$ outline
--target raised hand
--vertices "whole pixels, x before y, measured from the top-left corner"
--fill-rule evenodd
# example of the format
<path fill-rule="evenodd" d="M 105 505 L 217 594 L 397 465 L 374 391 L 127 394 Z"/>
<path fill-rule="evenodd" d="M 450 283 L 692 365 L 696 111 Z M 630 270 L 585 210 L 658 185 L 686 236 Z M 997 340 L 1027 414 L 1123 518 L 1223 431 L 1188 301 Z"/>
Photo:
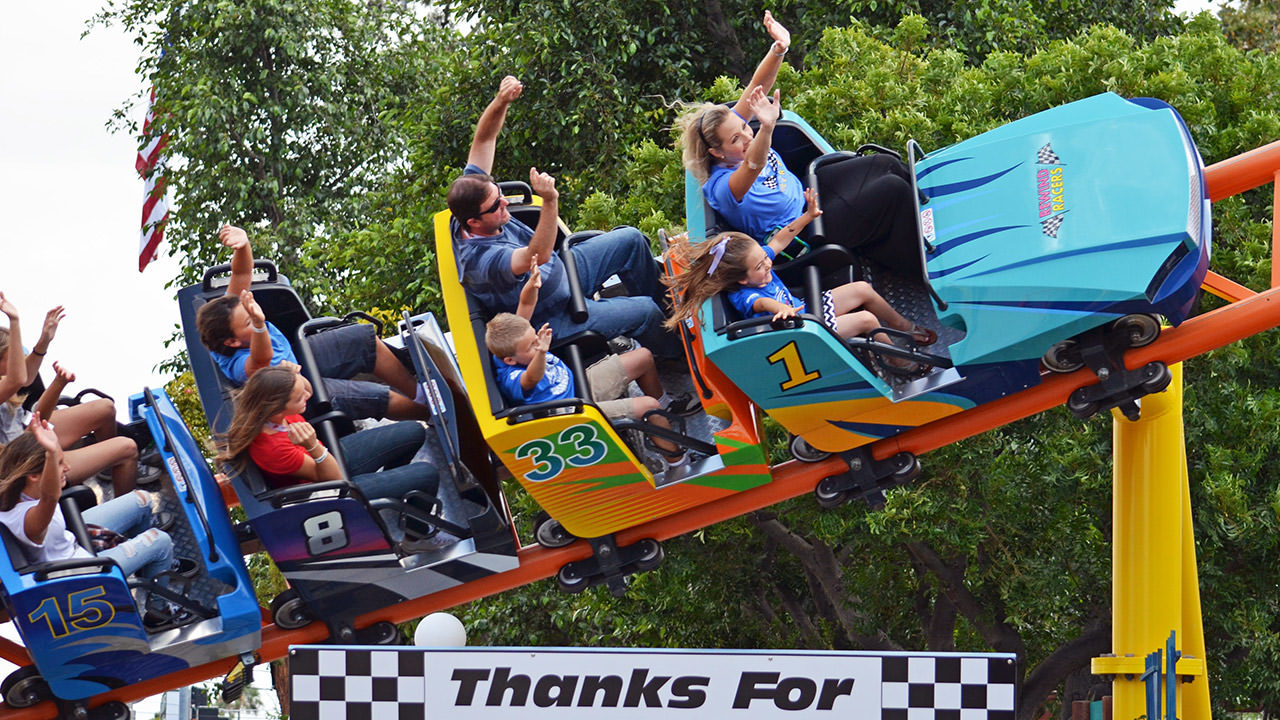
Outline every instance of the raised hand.
<path fill-rule="evenodd" d="M 551 344 L 553 333 L 549 323 L 545 323 L 539 330 L 537 334 L 537 341 L 535 345 L 535 350 L 546 353 L 549 349 Z"/>
<path fill-rule="evenodd" d="M 771 12 L 766 10 L 764 16 L 763 25 L 770 36 L 777 43 L 781 45 L 780 51 L 784 53 L 789 47 L 791 40 L 790 32 L 772 16 Z"/>
<path fill-rule="evenodd" d="M 756 86 L 749 94 L 750 107 L 753 115 L 764 125 L 773 126 L 781 115 L 780 91 L 775 90 L 772 98 L 765 93 L 762 86 Z"/>
<path fill-rule="evenodd" d="M 18 318 L 18 311 L 15 305 L 5 297 L 3 292 L 0 292 L 0 311 L 12 320 Z"/>
<path fill-rule="evenodd" d="M 256 303 L 252 291 L 246 289 L 241 292 L 240 296 L 241 304 L 244 308 L 254 326 L 257 327 L 265 322 L 265 315 L 260 306 Z"/>
<path fill-rule="evenodd" d="M 287 426 L 288 438 L 291 443 L 308 451 L 318 442 L 316 432 L 312 426 L 306 421 L 290 423 Z"/>
<path fill-rule="evenodd" d="M 506 75 L 502 80 L 497 94 L 497 98 L 505 103 L 509 104 L 519 97 L 523 90 L 523 85 L 518 79 L 510 75 Z"/>
<path fill-rule="evenodd" d="M 545 200 L 553 200 L 558 199 L 558 192 L 555 187 L 555 178 L 547 173 L 539 172 L 536 167 L 530 167 L 530 185 L 533 191 Z"/>
<path fill-rule="evenodd" d="M 540 267 L 539 256 L 534 252 L 531 260 L 532 264 L 525 287 L 527 288 L 531 287 L 538 290 L 542 285 L 542 276 Z"/>
<path fill-rule="evenodd" d="M 806 208 L 805 215 L 811 220 L 821 215 L 823 211 L 819 208 L 817 191 L 813 188 L 806 188 L 804 195 L 806 202 Z"/>
<path fill-rule="evenodd" d="M 224 225 L 218 232 L 219 239 L 223 245 L 234 251 L 249 245 L 249 240 L 245 231 L 241 228 L 229 225 Z"/>
<path fill-rule="evenodd" d="M 75 382 L 76 378 L 75 374 L 60 363 L 55 361 L 53 365 L 57 378 L 60 381 L 65 385 Z"/>
<path fill-rule="evenodd" d="M 53 339 L 61 321 L 65 316 L 64 306 L 60 305 L 48 311 L 45 317 L 42 329 L 41 338 L 46 344 Z"/>
<path fill-rule="evenodd" d="M 32 419 L 28 427 L 28 429 L 36 439 L 41 448 L 49 452 L 59 452 L 61 447 L 53 426 L 36 411 L 32 415 Z"/>

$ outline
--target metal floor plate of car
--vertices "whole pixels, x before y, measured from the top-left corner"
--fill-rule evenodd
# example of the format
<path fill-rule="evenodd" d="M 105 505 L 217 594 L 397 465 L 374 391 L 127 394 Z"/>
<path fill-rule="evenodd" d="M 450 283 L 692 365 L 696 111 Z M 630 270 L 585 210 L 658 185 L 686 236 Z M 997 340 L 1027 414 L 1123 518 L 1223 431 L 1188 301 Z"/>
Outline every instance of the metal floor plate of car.
<path fill-rule="evenodd" d="M 183 595 L 207 607 L 216 607 L 216 598 L 229 591 L 230 587 L 209 575 L 205 564 L 206 560 L 190 526 L 184 522 L 179 522 L 167 531 L 173 541 L 175 557 L 191 558 L 197 562 L 199 569 L 187 588 L 175 587 Z M 139 487 L 151 493 L 153 514 L 158 518 L 160 514 L 167 511 L 180 518 L 186 518 L 170 479 L 166 473 L 161 472 L 159 480 Z M 110 500 L 115 496 L 110 482 L 95 476 L 84 483 L 95 492 L 100 504 Z M 212 509 L 221 512 L 221 508 Z"/>
<path fill-rule="evenodd" d="M 938 337 L 937 342 L 925 350 L 932 354 L 950 359 L 949 346 L 965 337 L 965 332 L 940 324 L 934 304 L 927 290 L 920 281 L 909 279 L 872 263 L 864 262 L 862 266 L 862 277 L 893 307 L 905 317 L 920 326 L 934 331 Z M 887 373 L 876 363 L 871 363 L 873 371 L 898 391 L 915 382 L 918 378 L 904 377 Z M 936 369 L 932 373 L 942 372 Z"/>

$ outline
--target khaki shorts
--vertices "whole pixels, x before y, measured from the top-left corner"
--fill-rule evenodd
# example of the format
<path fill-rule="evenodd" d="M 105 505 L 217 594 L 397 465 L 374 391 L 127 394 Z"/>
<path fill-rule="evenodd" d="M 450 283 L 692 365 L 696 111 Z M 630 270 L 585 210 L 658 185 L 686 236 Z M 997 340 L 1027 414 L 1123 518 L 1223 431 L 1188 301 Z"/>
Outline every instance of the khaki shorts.
<path fill-rule="evenodd" d="M 593 364 L 586 369 L 587 380 L 590 385 L 593 399 L 604 415 L 611 419 L 635 419 L 632 401 L 627 395 L 627 389 L 630 381 L 626 376 L 620 356 L 610 355 Z"/>

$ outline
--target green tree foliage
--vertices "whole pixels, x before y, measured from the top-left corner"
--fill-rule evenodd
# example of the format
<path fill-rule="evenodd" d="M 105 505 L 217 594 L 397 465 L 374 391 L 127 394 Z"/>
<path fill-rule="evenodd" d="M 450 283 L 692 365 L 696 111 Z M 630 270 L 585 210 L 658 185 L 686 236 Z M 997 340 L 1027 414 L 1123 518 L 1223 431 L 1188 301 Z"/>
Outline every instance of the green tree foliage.
<path fill-rule="evenodd" d="M 1224 2 L 1219 14 L 1226 37 L 1236 46 L 1246 50 L 1255 49 L 1274 53 L 1280 46 L 1280 3 L 1275 0 L 1241 0 L 1237 2 Z"/>
<path fill-rule="evenodd" d="M 182 0 L 131 0 L 109 6 L 95 20 L 119 25 L 134 33 L 143 50 L 139 72 L 152 81 L 160 110 L 154 128 L 170 136 L 168 177 L 175 209 L 166 236 L 170 251 L 185 260 L 178 283 L 196 281 L 205 267 L 228 259 L 214 237 L 221 222 L 235 222 L 250 228 L 259 256 L 273 259 L 300 283 L 302 291 L 322 298 L 354 268 L 348 265 L 327 265 L 320 273 L 314 261 L 304 262 L 299 251 L 305 241 L 321 238 L 331 241 L 368 224 L 364 195 L 404 156 L 403 142 L 382 119 L 416 95 L 437 70 L 432 55 L 416 51 L 444 32 L 400 3 L 367 3 L 354 0 L 260 0 L 205 2 Z"/>

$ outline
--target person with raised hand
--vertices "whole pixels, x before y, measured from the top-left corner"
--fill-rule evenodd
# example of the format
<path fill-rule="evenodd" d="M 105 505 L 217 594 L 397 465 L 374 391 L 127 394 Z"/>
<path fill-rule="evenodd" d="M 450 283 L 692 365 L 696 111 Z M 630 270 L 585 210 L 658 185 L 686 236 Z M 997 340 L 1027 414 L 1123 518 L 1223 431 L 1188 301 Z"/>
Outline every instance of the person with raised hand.
<path fill-rule="evenodd" d="M 637 229 L 623 226 L 575 244 L 570 248 L 580 285 L 587 298 L 588 319 L 580 324 L 569 318 L 570 286 L 566 266 L 555 249 L 559 196 L 553 176 L 530 167 L 528 184 L 544 201 L 536 229 L 511 216 L 506 199 L 491 175 L 499 136 L 511 104 L 520 97 L 524 86 L 513 76 L 504 77 L 496 95 L 479 117 L 464 172 L 449 187 L 447 203 L 459 230 L 456 254 L 462 282 L 489 315 L 510 311 L 518 305 L 520 293 L 536 258 L 544 278 L 533 320 L 535 324 L 550 324 L 556 336 L 566 337 L 590 329 L 610 339 L 621 335 L 635 339 L 661 357 L 678 357 L 682 352 L 677 338 L 663 329 L 665 294 L 658 279 L 658 269 L 647 238 Z M 590 297 L 615 273 L 622 281 L 628 295 L 597 299 Z"/>
<path fill-rule="evenodd" d="M 430 419 L 431 414 L 417 381 L 391 349 L 377 337 L 374 325 L 360 323 L 346 325 L 309 336 L 308 341 L 333 406 L 351 418 Z M 219 229 L 218 240 L 233 253 L 230 278 L 225 295 L 201 306 L 197 312 L 196 322 L 202 342 L 225 377 L 237 386 L 244 385 L 257 371 L 274 366 L 298 367 L 297 358 L 287 337 L 269 321 L 251 291 L 253 264 L 252 248 L 247 234 L 242 228 L 226 225 Z M 371 374 L 383 382 L 351 379 L 361 374 Z"/>
<path fill-rule="evenodd" d="M 16 540 L 23 555 L 32 563 L 91 557 L 89 550 L 80 546 L 67 527 L 58 502 L 67 480 L 68 465 L 59 436 L 52 424 L 35 411 L 29 428 L 0 452 L 0 520 Z M 97 556 L 112 559 L 126 577 L 135 574 L 145 578 L 158 578 L 167 574 L 191 575 L 197 567 L 192 559 L 175 561 L 173 541 L 167 533 L 153 526 L 152 497 L 146 491 L 136 490 L 81 512 L 84 522 L 126 536 L 119 544 L 96 551 Z M 194 619 L 190 614 L 170 608 L 167 603 L 149 598 L 144 623 L 153 631 Z"/>
<path fill-rule="evenodd" d="M 731 107 L 711 102 L 694 105 L 677 120 L 684 166 L 701 185 L 704 199 L 728 224 L 765 245 L 775 233 L 803 215 L 805 204 L 803 183 L 772 147 L 773 133 L 781 115 L 781 93 L 772 87 L 790 43 L 790 33 L 766 11 L 764 25 L 773 42 L 738 101 Z M 824 185 L 821 201 L 826 208 L 840 208 L 842 216 L 857 219 L 827 230 L 826 241 L 839 244 L 903 274 L 919 273 L 920 249 L 910 173 L 901 160 L 889 154 L 872 154 L 838 164 L 839 176 Z M 750 121 L 759 121 L 754 131 Z"/>
<path fill-rule="evenodd" d="M 15 418 L 20 418 L 9 401 L 28 383 L 26 356 L 22 348 L 19 310 L 4 294 L 0 291 L 0 310 L 8 319 L 8 328 L 0 328 L 0 355 L 3 359 L 3 364 L 0 368 L 3 373 L 0 377 L 0 444 L 7 443 L 23 430 L 21 422 L 14 428 Z"/>

